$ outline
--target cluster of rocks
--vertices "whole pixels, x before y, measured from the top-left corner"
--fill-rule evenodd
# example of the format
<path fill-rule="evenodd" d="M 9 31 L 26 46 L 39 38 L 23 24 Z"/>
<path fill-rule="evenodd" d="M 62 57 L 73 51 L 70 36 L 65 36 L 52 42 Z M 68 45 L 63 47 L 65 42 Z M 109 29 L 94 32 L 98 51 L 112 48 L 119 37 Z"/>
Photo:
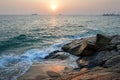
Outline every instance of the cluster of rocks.
<path fill-rule="evenodd" d="M 57 65 L 59 64 L 52 66 L 54 65 L 43 64 L 33 65 L 29 71 L 24 75 L 20 78 L 17 80 L 120 80 L 120 35 L 110 36 L 106 36 L 99 34 L 98 34 L 94 37 L 85 38 L 74 40 L 71 42 L 67 44 L 66 44 L 62 47 L 62 51 L 57 50 L 53 52 L 49 53 L 51 54 L 45 57 L 47 58 L 44 59 L 48 60 L 52 59 L 54 60 L 58 59 L 59 60 L 65 60 L 69 58 L 69 56 L 73 55 L 78 57 L 79 59 L 76 60 L 77 63 L 79 68 L 74 69 L 70 69 L 65 66 L 61 65 Z M 32 74 L 33 73 L 35 74 Z"/>
<path fill-rule="evenodd" d="M 115 74 L 119 74 L 119 75 L 115 77 L 111 77 L 111 78 L 119 80 L 120 78 L 120 35 L 110 36 L 106 36 L 99 34 L 97 34 L 96 37 L 92 37 L 81 39 L 75 40 L 69 43 L 64 45 L 62 48 L 62 50 L 71 54 L 79 57 L 78 61 L 77 59 L 78 66 L 79 64 L 80 69 L 87 68 L 89 70 L 94 69 L 96 67 L 102 67 L 104 73 L 106 73 L 110 72 L 115 73 L 112 76 Z M 105 79 L 102 78 L 98 80 L 111 80 L 113 79 L 107 78 L 107 77 L 111 75 L 107 75 Z M 93 73 L 94 72 L 93 77 L 94 76 L 96 75 L 96 73 L 93 71 L 89 72 L 89 73 Z M 100 75 L 97 75 L 96 77 L 98 76 L 99 78 Z M 83 78 L 78 78 L 81 79 Z M 74 79 L 77 80 L 79 79 Z"/>

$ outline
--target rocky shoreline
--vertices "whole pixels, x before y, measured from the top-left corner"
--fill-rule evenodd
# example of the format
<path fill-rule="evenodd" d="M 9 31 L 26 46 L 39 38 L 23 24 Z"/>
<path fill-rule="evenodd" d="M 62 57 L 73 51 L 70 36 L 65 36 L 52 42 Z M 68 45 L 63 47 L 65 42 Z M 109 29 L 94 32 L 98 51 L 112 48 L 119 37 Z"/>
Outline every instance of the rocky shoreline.
<path fill-rule="evenodd" d="M 120 35 L 111 36 L 107 36 L 99 34 L 98 34 L 94 37 L 85 38 L 81 39 L 73 40 L 73 41 L 69 43 L 64 45 L 62 48 L 63 51 L 55 51 L 45 58 L 48 59 L 59 59 L 63 60 L 67 58 L 67 56 L 63 54 L 59 54 L 59 53 L 66 52 L 68 53 L 76 56 L 80 58 L 76 61 L 79 67 L 75 69 L 65 73 L 56 77 L 57 76 L 51 76 L 49 79 L 43 78 L 45 79 L 28 79 L 31 80 L 120 80 Z M 52 75 L 52 74 L 54 75 L 58 74 L 57 75 L 60 73 L 49 73 Z M 26 78 L 25 80 L 27 80 Z"/>

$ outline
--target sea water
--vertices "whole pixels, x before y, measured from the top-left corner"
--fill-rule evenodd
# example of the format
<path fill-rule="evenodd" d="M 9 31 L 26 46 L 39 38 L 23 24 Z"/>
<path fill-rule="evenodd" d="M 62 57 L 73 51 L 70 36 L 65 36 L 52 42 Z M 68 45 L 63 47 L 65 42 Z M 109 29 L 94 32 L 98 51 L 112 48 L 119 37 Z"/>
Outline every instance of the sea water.
<path fill-rule="evenodd" d="M 71 40 L 78 39 L 85 37 L 94 36 L 99 33 L 102 34 L 111 35 L 115 35 L 120 34 L 120 16 L 84 16 L 74 15 L 70 15 L 64 16 L 66 15 L 56 16 L 52 16 L 34 15 L 0 15 L 0 80 L 16 80 L 16 78 L 22 75 L 30 68 L 32 64 L 38 62 L 43 62 L 44 64 L 44 58 L 50 54 L 48 53 L 50 53 L 56 50 L 61 50 L 61 47 L 65 44 L 71 41 Z M 77 67 L 77 64 L 73 62 L 78 58 L 70 54 L 70 56 L 69 60 L 64 64 L 74 68 Z M 73 63 L 71 63 L 69 65 L 69 61 Z"/>

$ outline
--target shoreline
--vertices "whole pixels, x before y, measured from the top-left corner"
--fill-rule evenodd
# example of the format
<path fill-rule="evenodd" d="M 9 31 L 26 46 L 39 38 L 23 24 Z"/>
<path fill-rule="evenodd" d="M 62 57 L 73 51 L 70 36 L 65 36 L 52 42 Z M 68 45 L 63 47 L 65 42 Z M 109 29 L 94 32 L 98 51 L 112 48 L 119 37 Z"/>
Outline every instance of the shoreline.
<path fill-rule="evenodd" d="M 99 34 L 97 34 L 96 37 L 92 37 L 80 39 L 74 40 L 73 41 L 69 43 L 64 45 L 62 48 L 63 51 L 76 56 L 80 58 L 76 61 L 79 67 L 75 69 L 71 69 L 64 67 L 66 66 L 60 65 L 52 65 L 48 66 L 48 64 L 37 64 L 37 68 L 33 65 L 24 75 L 17 79 L 20 80 L 21 80 L 21 77 L 24 80 L 80 80 L 78 79 L 84 80 L 88 79 L 93 80 L 107 80 L 120 79 L 120 61 L 119 63 L 120 57 L 120 35 L 111 36 L 107 36 Z M 53 60 L 57 59 L 64 60 L 68 57 L 67 56 L 63 54 L 57 54 L 61 52 L 57 51 L 55 52 L 53 52 L 53 54 L 48 56 L 47 58 L 48 60 L 53 59 Z M 59 71 L 57 71 L 56 67 L 57 67 L 59 66 Z M 46 74 L 46 72 L 48 71 L 51 71 L 49 75 L 49 73 Z M 66 69 L 68 70 L 67 72 L 63 73 Z M 44 73 L 43 76 L 39 76 L 43 73 Z M 34 78 L 29 78 L 32 76 L 34 76 Z M 43 70 L 43 72 L 39 72 L 42 70 Z M 47 71 L 46 71 L 45 70 L 47 69 Z M 27 75 L 30 74 L 32 75 Z"/>

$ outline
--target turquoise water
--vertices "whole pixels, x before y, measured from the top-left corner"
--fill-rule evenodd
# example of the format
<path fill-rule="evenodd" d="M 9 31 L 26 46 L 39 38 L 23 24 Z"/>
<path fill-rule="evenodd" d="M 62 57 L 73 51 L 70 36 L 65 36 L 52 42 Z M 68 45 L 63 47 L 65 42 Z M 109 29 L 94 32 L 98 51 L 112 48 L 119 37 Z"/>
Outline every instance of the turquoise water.
<path fill-rule="evenodd" d="M 83 37 L 94 36 L 98 33 L 100 33 L 110 35 L 120 34 L 120 17 L 118 16 L 72 16 L 46 16 L 34 15 L 36 16 L 28 15 L 20 15 L 12 16 L 10 15 L 6 16 L 0 15 L 0 79 L 5 80 L 10 80 L 8 79 L 12 74 L 17 73 L 10 79 L 12 80 L 17 79 L 15 78 L 25 73 L 30 67 L 33 63 L 38 62 L 44 62 L 44 57 L 48 55 L 49 55 L 50 52 L 57 50 L 61 50 L 61 46 L 71 41 L 71 40 L 78 39 Z M 76 60 L 76 56 L 75 58 L 74 56 L 70 59 L 75 60 Z M 73 67 L 76 67 L 74 63 L 70 65 Z"/>

